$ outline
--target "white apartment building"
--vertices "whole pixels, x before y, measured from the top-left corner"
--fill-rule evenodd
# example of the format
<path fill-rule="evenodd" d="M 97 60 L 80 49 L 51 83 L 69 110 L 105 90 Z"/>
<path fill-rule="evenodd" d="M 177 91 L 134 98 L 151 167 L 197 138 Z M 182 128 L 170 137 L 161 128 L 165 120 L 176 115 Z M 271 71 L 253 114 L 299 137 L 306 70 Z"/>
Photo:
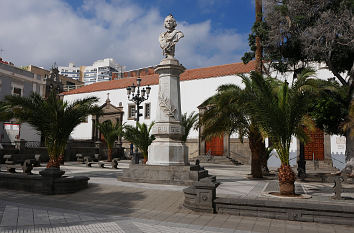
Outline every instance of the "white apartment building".
<path fill-rule="evenodd" d="M 73 64 L 75 63 L 69 63 L 69 66 L 60 66 L 58 67 L 59 73 L 60 74 L 67 77 L 77 80 L 80 80 L 80 67 L 77 67 Z"/>
<path fill-rule="evenodd" d="M 123 67 L 115 62 L 113 58 L 106 58 L 102 60 L 98 60 L 93 63 L 93 65 L 84 67 L 83 72 L 83 81 L 86 85 L 98 82 L 107 81 L 112 80 L 112 72 L 117 72 L 122 73 L 123 71 Z"/>

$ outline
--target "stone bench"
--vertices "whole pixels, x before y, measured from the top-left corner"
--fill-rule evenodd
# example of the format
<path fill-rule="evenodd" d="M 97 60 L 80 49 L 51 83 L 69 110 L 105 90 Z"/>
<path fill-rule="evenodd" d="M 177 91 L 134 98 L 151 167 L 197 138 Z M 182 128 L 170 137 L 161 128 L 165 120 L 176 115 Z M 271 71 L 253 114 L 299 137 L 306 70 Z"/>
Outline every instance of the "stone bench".
<path fill-rule="evenodd" d="M 94 157 L 90 156 L 84 156 L 84 163 L 85 163 L 87 167 L 91 167 L 93 163 L 94 164 L 98 164 L 100 166 L 98 167 L 104 168 L 104 163 L 100 161 L 99 160 L 99 154 L 95 154 Z"/>
<path fill-rule="evenodd" d="M 84 163 L 84 156 L 81 154 L 76 154 L 76 160 L 79 162 Z"/>
<path fill-rule="evenodd" d="M 100 168 L 105 168 L 105 162 L 101 161 L 95 161 L 93 160 L 89 157 L 84 157 L 84 163 L 85 163 L 87 167 L 92 167 L 93 164 L 97 164 Z M 118 164 L 119 158 L 113 158 L 111 162 L 111 164 L 112 168 L 117 169 L 118 169 Z"/>
<path fill-rule="evenodd" d="M 31 172 L 34 166 L 36 166 L 38 162 L 38 160 L 34 159 L 26 159 L 27 157 L 28 156 L 9 155 L 4 155 L 4 159 L 6 159 L 5 163 L 1 165 L 1 167 L 5 167 L 7 171 L 11 173 L 15 173 L 16 169 L 22 169 L 23 173 L 30 174 L 32 174 L 32 172 Z"/>

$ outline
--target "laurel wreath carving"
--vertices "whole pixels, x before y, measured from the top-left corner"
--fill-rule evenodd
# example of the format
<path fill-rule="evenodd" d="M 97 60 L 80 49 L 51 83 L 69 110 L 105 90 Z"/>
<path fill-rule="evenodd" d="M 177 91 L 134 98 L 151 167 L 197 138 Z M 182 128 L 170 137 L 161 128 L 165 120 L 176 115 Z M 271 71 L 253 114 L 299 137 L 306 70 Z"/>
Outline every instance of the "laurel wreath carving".
<path fill-rule="evenodd" d="M 171 105 L 169 100 L 168 98 L 164 96 L 162 92 L 160 92 L 159 97 L 159 103 L 163 110 L 167 115 L 176 119 L 177 120 L 175 116 L 176 108 Z"/>

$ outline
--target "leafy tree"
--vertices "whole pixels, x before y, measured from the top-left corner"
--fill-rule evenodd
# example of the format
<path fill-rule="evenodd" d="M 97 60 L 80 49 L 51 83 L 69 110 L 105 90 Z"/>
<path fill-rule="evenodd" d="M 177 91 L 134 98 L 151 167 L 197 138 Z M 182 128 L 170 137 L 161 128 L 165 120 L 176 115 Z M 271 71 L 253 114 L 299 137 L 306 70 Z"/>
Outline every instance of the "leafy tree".
<path fill-rule="evenodd" d="M 118 138 L 119 137 L 123 136 L 123 132 L 124 126 L 120 125 L 118 121 L 116 124 L 112 124 L 112 120 L 108 120 L 101 123 L 100 122 L 97 126 L 101 133 L 103 134 L 105 143 L 106 143 L 108 151 L 108 161 L 112 161 L 112 149 L 114 145 L 114 143 Z"/>
<path fill-rule="evenodd" d="M 185 130 L 184 135 L 182 137 L 182 141 L 185 142 L 187 142 L 186 141 L 191 129 L 194 128 L 198 120 L 198 114 L 193 111 L 187 117 L 187 113 L 184 113 L 182 116 L 181 123 Z"/>
<path fill-rule="evenodd" d="M 44 136 L 46 145 L 50 159 L 46 167 L 60 167 L 60 161 L 63 157 L 65 148 L 70 135 L 74 128 L 81 123 L 85 121 L 87 116 L 91 114 L 96 114 L 99 112 L 99 108 L 93 104 L 99 100 L 95 97 L 91 97 L 82 99 L 69 103 L 60 99 L 52 91 L 46 100 L 37 93 L 33 93 L 29 97 L 13 96 L 5 96 L 5 112 L 19 120 L 21 122 L 27 122 L 31 125 Z"/>
<path fill-rule="evenodd" d="M 254 178 L 262 178 L 261 160 L 260 158 L 264 153 L 264 146 L 263 139 L 258 127 L 254 123 L 252 118 L 249 114 L 247 103 L 247 95 L 242 89 L 235 85 L 229 84 L 231 85 L 223 85 L 217 88 L 218 93 L 211 97 L 202 104 L 206 109 L 200 118 L 200 125 L 203 129 L 203 137 L 207 139 L 227 133 L 230 135 L 237 132 L 242 142 L 243 136 L 248 136 L 249 140 L 249 146 L 252 154 L 251 165 L 251 173 Z"/>
<path fill-rule="evenodd" d="M 313 100 L 310 106 L 309 113 L 316 123 L 316 126 L 324 131 L 329 134 L 342 134 L 346 129 L 342 127 L 348 116 L 348 107 L 352 98 L 348 94 L 348 86 L 342 86 L 337 82 L 333 80 L 329 81 L 324 81 L 318 86 L 323 89 L 317 94 L 313 96 Z"/>
<path fill-rule="evenodd" d="M 126 125 L 125 128 L 124 135 L 125 139 L 132 143 L 136 145 L 138 149 L 142 152 L 143 155 L 145 160 L 149 159 L 148 158 L 148 148 L 153 141 L 155 140 L 155 136 L 150 134 L 151 129 L 154 124 L 154 122 L 153 122 L 148 126 L 144 123 L 140 124 L 138 121 L 136 127 L 130 125 Z"/>
<path fill-rule="evenodd" d="M 294 71 L 294 81 L 296 77 L 310 62 L 324 63 L 341 85 L 347 88 L 346 99 L 353 97 L 354 59 L 354 43 L 353 39 L 354 35 L 353 13 L 354 3 L 352 0 L 316 0 L 312 1 L 302 0 L 264 0 L 265 12 L 264 22 L 254 24 L 249 40 L 251 52 L 245 54 L 243 61 L 247 62 L 254 58 L 255 44 L 255 37 L 258 36 L 261 38 L 263 50 L 263 59 L 267 61 L 270 67 L 282 72 Z M 354 154 L 354 142 L 350 135 L 352 128 L 347 128 L 340 132 L 346 136 L 346 159 L 349 160 Z M 335 129 L 331 123 L 330 125 L 321 125 L 325 130 L 333 129 L 330 133 L 337 133 L 339 129 Z M 317 122 L 317 125 L 324 123 L 323 118 L 330 118 L 339 114 L 331 115 L 334 112 L 326 111 L 330 115 L 320 117 L 321 121 Z M 338 116 L 342 124 L 349 116 Z M 348 113 L 350 101 L 346 101 L 347 105 L 346 108 Z M 322 113 L 326 112 L 322 108 Z M 333 95 L 330 99 L 334 100 Z"/>

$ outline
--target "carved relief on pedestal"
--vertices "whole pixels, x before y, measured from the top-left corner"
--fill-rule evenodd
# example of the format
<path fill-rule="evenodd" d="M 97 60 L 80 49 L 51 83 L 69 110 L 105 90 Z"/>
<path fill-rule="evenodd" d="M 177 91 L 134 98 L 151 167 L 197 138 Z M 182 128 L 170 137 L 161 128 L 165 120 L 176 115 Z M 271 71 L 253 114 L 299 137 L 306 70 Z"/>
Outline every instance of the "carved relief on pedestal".
<path fill-rule="evenodd" d="M 152 134 L 156 135 L 160 134 L 173 135 L 182 135 L 184 130 L 181 125 L 171 124 L 160 123 L 156 123 L 156 124 L 152 129 Z"/>
<path fill-rule="evenodd" d="M 166 97 L 164 95 L 162 91 L 159 91 L 159 95 L 158 99 L 159 101 L 159 105 L 165 114 L 166 113 L 169 117 L 173 117 L 176 120 L 178 120 L 178 117 L 176 117 L 176 108 L 172 105 L 170 100 Z"/>

